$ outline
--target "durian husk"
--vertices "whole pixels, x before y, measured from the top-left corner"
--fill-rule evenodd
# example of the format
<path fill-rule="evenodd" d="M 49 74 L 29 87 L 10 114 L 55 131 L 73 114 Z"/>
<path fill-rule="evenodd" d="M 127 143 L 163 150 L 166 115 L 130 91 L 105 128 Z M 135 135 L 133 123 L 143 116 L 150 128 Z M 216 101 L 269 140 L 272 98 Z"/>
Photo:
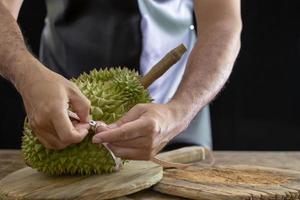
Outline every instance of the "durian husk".
<path fill-rule="evenodd" d="M 134 106 L 140 103 L 147 103 L 151 102 L 150 95 L 140 82 L 141 78 L 137 72 L 126 68 L 115 68 L 100 70 L 92 70 L 89 74 L 84 73 L 77 78 L 72 80 L 80 89 L 83 93 L 91 102 L 91 111 L 92 119 L 98 121 L 102 121 L 108 124 L 112 123 L 118 120 Z M 51 150 L 47 149 L 40 143 L 27 122 L 24 125 L 24 134 L 22 144 L 22 152 L 26 164 L 35 169 L 49 175 L 86 175 L 106 173 L 110 173 L 116 171 L 114 160 L 108 150 L 102 145 L 92 143 L 93 134 L 92 130 L 82 142 L 70 146 L 62 150 Z"/>

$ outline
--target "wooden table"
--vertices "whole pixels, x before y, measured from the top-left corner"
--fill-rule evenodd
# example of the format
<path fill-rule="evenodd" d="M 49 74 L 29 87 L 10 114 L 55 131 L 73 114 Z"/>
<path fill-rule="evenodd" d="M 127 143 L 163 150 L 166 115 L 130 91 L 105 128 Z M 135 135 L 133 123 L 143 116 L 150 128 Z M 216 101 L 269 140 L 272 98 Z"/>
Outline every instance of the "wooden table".
<path fill-rule="evenodd" d="M 274 167 L 287 169 L 300 170 L 300 152 L 260 152 L 222 151 L 216 151 L 214 154 L 216 158 L 216 164 L 249 164 L 265 166 L 270 167 Z M 20 151 L 16 150 L 0 150 L 0 179 L 12 172 L 24 167 L 25 165 L 22 158 Z M 182 199 L 156 193 L 150 190 L 146 190 L 138 193 L 127 197 L 118 198 L 118 200 L 166 200 L 177 200 Z"/>

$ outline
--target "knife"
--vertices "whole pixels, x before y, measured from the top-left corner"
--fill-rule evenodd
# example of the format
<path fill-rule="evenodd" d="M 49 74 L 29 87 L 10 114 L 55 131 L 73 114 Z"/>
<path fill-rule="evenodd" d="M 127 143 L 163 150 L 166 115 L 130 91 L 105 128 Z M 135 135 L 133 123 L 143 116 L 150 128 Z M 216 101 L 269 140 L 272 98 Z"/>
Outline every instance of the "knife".
<path fill-rule="evenodd" d="M 110 153 L 111 156 L 114 161 L 115 166 L 115 170 L 117 171 L 122 167 L 123 163 L 121 159 L 115 155 L 107 145 L 106 143 L 102 143 L 102 144 L 106 150 Z M 97 127 L 102 126 L 103 126 L 102 124 L 94 120 L 90 120 L 89 123 L 89 124 L 91 127 L 93 132 L 96 134 L 97 128 Z M 80 119 L 77 114 L 67 109 L 68 115 L 69 116 L 71 120 L 72 119 L 77 121 L 80 122 Z"/>

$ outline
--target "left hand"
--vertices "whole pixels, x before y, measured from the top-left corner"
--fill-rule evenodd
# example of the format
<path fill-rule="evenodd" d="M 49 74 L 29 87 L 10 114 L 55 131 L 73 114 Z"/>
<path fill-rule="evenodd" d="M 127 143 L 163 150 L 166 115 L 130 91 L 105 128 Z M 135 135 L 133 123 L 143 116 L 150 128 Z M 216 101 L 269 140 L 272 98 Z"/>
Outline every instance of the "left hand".
<path fill-rule="evenodd" d="M 108 143 L 108 147 L 115 153 L 115 155 L 124 159 L 141 160 L 149 160 L 155 156 L 167 143 L 187 126 L 182 119 L 178 118 L 177 109 L 168 104 L 157 104 L 151 103 L 149 104 L 139 104 L 135 106 L 125 115 L 115 123 L 108 126 L 99 126 L 97 133 L 93 138 L 93 143 Z"/>

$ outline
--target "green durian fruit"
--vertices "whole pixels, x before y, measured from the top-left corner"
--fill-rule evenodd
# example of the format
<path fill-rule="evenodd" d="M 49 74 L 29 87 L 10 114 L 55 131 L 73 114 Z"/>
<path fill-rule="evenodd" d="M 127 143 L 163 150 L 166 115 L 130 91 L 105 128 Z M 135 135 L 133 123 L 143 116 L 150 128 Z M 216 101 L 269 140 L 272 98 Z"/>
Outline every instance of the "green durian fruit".
<path fill-rule="evenodd" d="M 83 93 L 91 102 L 92 107 L 91 110 L 92 119 L 102 121 L 108 124 L 112 123 L 119 119 L 135 105 L 139 103 L 147 103 L 151 102 L 150 96 L 147 90 L 141 85 L 140 81 L 141 77 L 137 73 L 126 68 L 115 68 L 117 69 L 92 70 L 89 74 L 84 73 L 76 79 L 71 79 L 80 89 Z M 95 144 L 91 141 L 94 133 L 91 130 L 88 135 L 81 143 L 70 146 L 62 150 L 50 150 L 45 148 L 38 140 L 30 128 L 29 124 L 25 121 L 24 128 L 24 134 L 22 144 L 22 151 L 26 164 L 35 169 L 49 175 L 85 175 L 105 173 L 109 173 L 114 171 L 114 161 L 109 152 L 103 145 Z"/>

